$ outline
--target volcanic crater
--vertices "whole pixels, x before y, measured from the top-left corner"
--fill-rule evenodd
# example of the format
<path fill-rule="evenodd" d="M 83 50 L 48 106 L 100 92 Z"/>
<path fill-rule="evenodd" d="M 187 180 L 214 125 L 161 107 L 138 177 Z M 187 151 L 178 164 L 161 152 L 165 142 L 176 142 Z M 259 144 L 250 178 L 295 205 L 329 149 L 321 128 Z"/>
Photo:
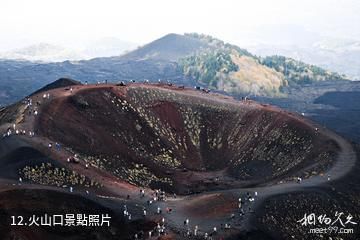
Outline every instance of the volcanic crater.
<path fill-rule="evenodd" d="M 296 221 L 310 211 L 322 210 L 351 212 L 356 220 L 360 214 L 354 210 L 359 203 L 357 148 L 338 135 L 296 113 L 290 113 L 278 108 L 246 99 L 239 101 L 225 95 L 168 84 L 155 83 L 99 84 L 82 85 L 78 82 L 62 79 L 41 89 L 22 101 L 0 110 L 0 131 L 4 134 L 0 141 L 0 214 L 0 236 L 6 239 L 70 239 L 136 239 L 176 239 L 204 239 L 208 234 L 217 239 L 298 239 L 314 239 Z M 111 228 L 87 228 L 79 232 L 77 228 L 29 228 L 25 226 L 11 226 L 11 216 L 21 214 L 26 217 L 34 215 L 80 213 L 109 213 L 112 217 Z M 165 199 L 157 198 L 160 189 L 165 192 Z M 165 226 L 165 233 L 159 233 L 159 225 Z M 190 219 L 190 225 L 184 225 L 184 219 Z M 191 234 L 195 229 L 199 230 L 196 237 Z M 231 229 L 225 229 L 224 224 L 231 224 Z M 285 228 L 283 223 L 284 219 L 290 223 Z"/>
<path fill-rule="evenodd" d="M 259 104 L 250 100 L 238 101 L 222 95 L 160 84 L 136 84 L 124 86 L 108 85 L 92 86 L 77 86 L 72 93 L 60 94 L 65 89 L 55 89 L 51 100 L 44 103 L 41 112 L 35 124 L 35 130 L 40 135 L 69 147 L 71 151 L 80 155 L 85 162 L 137 186 L 164 189 L 168 192 L 187 194 L 205 191 L 262 185 L 273 185 L 280 181 L 292 180 L 300 176 L 304 178 L 319 174 L 331 166 L 338 150 L 336 142 L 322 132 L 312 123 L 298 115 L 286 112 L 274 107 Z"/>

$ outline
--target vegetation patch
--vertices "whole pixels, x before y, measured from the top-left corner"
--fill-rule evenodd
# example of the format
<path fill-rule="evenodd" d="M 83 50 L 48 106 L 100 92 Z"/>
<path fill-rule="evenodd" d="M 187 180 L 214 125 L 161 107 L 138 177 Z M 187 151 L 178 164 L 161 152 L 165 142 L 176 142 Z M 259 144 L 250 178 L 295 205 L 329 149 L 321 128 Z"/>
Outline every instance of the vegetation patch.
<path fill-rule="evenodd" d="M 55 167 L 50 163 L 42 163 L 41 165 L 31 166 L 26 166 L 18 172 L 21 176 L 25 179 L 37 184 L 55 186 L 60 187 L 72 186 L 93 187 L 101 187 L 101 184 L 93 180 L 88 178 L 84 175 L 81 175 L 74 171 L 71 171 L 65 168 L 61 168 Z"/>

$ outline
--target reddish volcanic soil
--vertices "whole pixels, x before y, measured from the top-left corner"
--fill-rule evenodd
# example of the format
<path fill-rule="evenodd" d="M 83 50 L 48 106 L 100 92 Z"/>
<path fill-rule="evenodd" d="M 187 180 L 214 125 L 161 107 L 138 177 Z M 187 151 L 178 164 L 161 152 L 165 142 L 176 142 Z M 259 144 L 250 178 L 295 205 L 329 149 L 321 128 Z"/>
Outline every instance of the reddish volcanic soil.
<path fill-rule="evenodd" d="M 35 127 L 37 133 L 65 146 L 71 146 L 73 150 L 82 155 L 98 158 L 103 167 L 123 179 L 129 179 L 123 168 L 133 168 L 135 164 L 142 164 L 155 179 L 148 184 L 136 181 L 137 185 L 163 186 L 169 191 L 184 193 L 243 186 L 247 184 L 262 183 L 289 175 L 296 169 L 296 172 L 312 165 L 314 157 L 319 162 L 310 169 L 324 168 L 331 163 L 333 156 L 336 152 L 336 143 L 329 138 L 316 132 L 314 127 L 303 121 L 280 110 L 262 106 L 255 103 L 240 103 L 212 95 L 199 93 L 189 90 L 180 90 L 150 85 L 132 85 L 128 87 L 105 86 L 92 88 L 88 87 L 81 88 L 71 96 L 58 97 L 48 102 L 43 106 Z M 102 158 L 107 160 L 101 163 Z"/>
<path fill-rule="evenodd" d="M 84 239 L 90 236 L 96 239 L 135 239 L 135 233 L 139 240 L 152 229 L 164 217 L 167 235 L 159 239 L 185 239 L 198 239 L 193 235 L 195 225 L 199 227 L 198 234 L 203 239 L 206 233 L 217 239 L 287 239 L 264 226 L 270 223 L 263 205 L 270 199 L 289 193 L 326 186 L 337 179 L 343 179 L 355 166 L 356 154 L 351 145 L 342 138 L 302 117 L 268 105 L 262 105 L 252 101 L 237 101 L 223 95 L 159 84 L 133 84 L 125 86 L 107 85 L 75 85 L 53 89 L 49 85 L 44 91 L 31 95 L 32 105 L 28 107 L 24 101 L 0 111 L 0 131 L 12 130 L 11 136 L 3 137 L 0 143 L 0 212 L 7 220 L 2 222 L 0 228 L 6 239 L 62 239 L 67 235 L 71 239 Z M 114 216 L 113 227 L 99 230 L 88 228 L 81 234 L 75 233 L 73 229 L 29 228 L 10 227 L 8 221 L 11 215 L 43 213 L 53 213 L 59 205 L 64 213 L 69 211 L 85 213 L 108 211 Z M 155 188 L 166 191 L 167 201 L 148 202 Z M 124 204 L 132 215 L 132 220 L 123 214 Z M 23 135 L 14 133 L 13 123 L 18 130 L 27 132 Z M 145 197 L 139 198 L 139 189 L 145 189 Z M 72 159 L 75 155 L 77 163 L 67 163 L 68 158 Z M 224 223 L 231 223 L 232 229 L 224 229 Z M 189 226 L 183 223 L 186 218 L 190 219 Z M 157 214 L 157 207 L 162 208 L 162 214 Z M 172 213 L 166 213 L 165 208 L 172 208 Z M 219 232 L 211 234 L 216 225 Z M 298 176 L 302 179 L 301 183 L 295 183 Z M 29 132 L 35 132 L 34 136 L 29 137 Z M 143 208 L 148 211 L 143 217 Z M 74 192 L 68 192 L 71 186 Z M 242 203 L 239 209 L 239 197 Z M 248 201 L 253 196 L 255 201 Z"/>

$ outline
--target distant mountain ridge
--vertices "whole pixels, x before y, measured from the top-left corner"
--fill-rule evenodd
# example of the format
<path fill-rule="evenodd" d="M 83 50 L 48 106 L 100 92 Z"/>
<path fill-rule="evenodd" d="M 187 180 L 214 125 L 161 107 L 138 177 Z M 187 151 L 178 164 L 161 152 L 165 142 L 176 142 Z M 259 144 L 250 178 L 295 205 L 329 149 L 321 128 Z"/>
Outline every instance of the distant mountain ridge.
<path fill-rule="evenodd" d="M 360 64 L 360 41 L 337 39 L 326 39 L 317 41 L 310 45 L 301 46 L 295 45 L 280 45 L 282 46 L 261 44 L 252 46 L 249 46 L 252 52 L 263 57 L 275 55 L 280 55 L 285 56 L 304 62 L 308 63 L 346 75 L 349 78 L 353 80 L 360 80 L 360 68 L 358 67 Z"/>
<path fill-rule="evenodd" d="M 257 57 L 246 50 L 234 45 L 229 44 L 207 35 L 193 33 L 184 35 L 174 34 L 169 34 L 122 56 L 106 57 L 77 61 L 68 61 L 52 63 L 39 63 L 26 61 L 0 60 L 0 104 L 8 104 L 59 78 L 70 78 L 91 83 L 99 81 L 141 80 L 147 79 L 151 81 L 168 80 L 178 84 L 192 86 L 197 85 L 227 92 L 271 96 L 283 96 L 282 88 L 286 87 L 291 83 L 300 84 L 323 80 L 325 78 L 319 77 L 314 78 L 313 74 L 305 69 L 311 69 L 310 65 L 292 61 L 284 61 L 286 65 L 292 66 L 294 75 L 307 76 L 305 81 L 296 81 L 277 66 L 271 66 L 265 63 L 262 58 Z M 317 68 L 320 75 L 328 71 Z M 344 79 L 341 75 L 337 80 Z"/>
<path fill-rule="evenodd" d="M 55 45 L 44 43 L 39 43 L 22 48 L 11 51 L 0 53 L 0 59 L 17 60 L 23 60 L 43 62 L 57 62 L 64 61 L 69 59 L 76 60 L 82 60 L 86 56 L 78 52 Z"/>
<path fill-rule="evenodd" d="M 45 43 L 34 44 L 21 48 L 10 51 L 4 52 L 0 52 L 0 59 L 7 60 L 19 60 L 24 61 L 24 60 L 42 63 L 51 63 L 56 62 L 71 61 L 88 60 L 93 58 L 102 57 L 118 56 L 136 48 L 137 44 L 129 42 L 123 41 L 117 38 L 102 38 L 86 45 L 80 47 L 68 48 L 57 45 Z"/>

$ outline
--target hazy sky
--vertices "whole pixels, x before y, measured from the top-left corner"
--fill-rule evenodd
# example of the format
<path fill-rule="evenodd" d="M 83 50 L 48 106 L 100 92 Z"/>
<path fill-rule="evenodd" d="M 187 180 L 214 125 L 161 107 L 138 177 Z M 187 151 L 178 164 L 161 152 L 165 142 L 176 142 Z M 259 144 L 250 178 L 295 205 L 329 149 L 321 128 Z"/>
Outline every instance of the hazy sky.
<path fill-rule="evenodd" d="M 171 32 L 179 33 L 194 32 L 209 34 L 235 44 L 245 45 L 257 42 L 275 43 L 282 39 L 283 43 L 299 42 L 304 35 L 304 41 L 309 37 L 319 35 L 360 40 L 360 0 L 354 0 L 221 0 L 217 1 L 205 0 L 84 0 L 0 0 L 0 51 L 2 51 L 35 43 L 44 42 L 63 45 L 70 47 L 76 47 L 104 37 L 116 37 L 126 41 L 143 44 Z"/>

